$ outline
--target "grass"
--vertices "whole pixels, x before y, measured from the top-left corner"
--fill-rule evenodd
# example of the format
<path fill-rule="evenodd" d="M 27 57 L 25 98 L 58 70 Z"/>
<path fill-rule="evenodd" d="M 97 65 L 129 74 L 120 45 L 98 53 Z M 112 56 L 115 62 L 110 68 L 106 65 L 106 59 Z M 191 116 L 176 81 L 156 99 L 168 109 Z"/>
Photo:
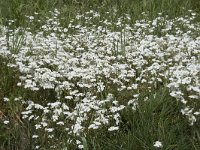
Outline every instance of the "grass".
<path fill-rule="evenodd" d="M 162 88 L 158 91 L 145 103 L 143 102 L 139 103 L 138 110 L 135 112 L 132 111 L 132 109 L 127 109 L 122 112 L 122 121 L 120 129 L 117 133 L 102 134 L 94 133 L 88 140 L 90 144 L 90 149 L 104 149 L 108 150 L 111 149 L 115 150 L 119 149 L 124 150 L 141 149 L 154 150 L 153 143 L 158 140 L 162 141 L 164 145 L 162 149 L 168 150 L 175 149 L 182 149 L 186 150 L 191 149 L 195 149 L 194 145 L 191 143 L 191 139 L 195 139 L 195 137 L 191 138 L 192 135 L 190 127 L 185 120 L 176 107 L 180 107 L 178 103 L 174 104 L 174 102 L 168 95 L 167 90 Z M 90 143 L 91 140 L 94 143 Z"/>
<path fill-rule="evenodd" d="M 121 119 L 119 125 L 119 130 L 115 131 L 109 132 L 106 126 L 102 126 L 95 130 L 86 130 L 87 136 L 83 134 L 77 137 L 83 144 L 85 150 L 152 150 L 156 149 L 154 145 L 155 141 L 162 141 L 163 147 L 157 149 L 167 150 L 196 150 L 200 149 L 199 120 L 192 126 L 190 126 L 186 117 L 182 115 L 180 110 L 183 109 L 183 104 L 170 96 L 170 91 L 162 83 L 149 92 L 145 84 L 140 86 L 138 90 L 142 93 L 139 97 L 136 109 L 133 110 L 131 106 L 128 106 L 120 112 Z M 130 14 L 131 19 L 128 22 L 125 18 L 124 26 L 127 22 L 134 26 L 136 20 L 147 17 L 149 21 L 154 19 L 161 13 L 171 19 L 188 14 L 187 10 L 193 10 L 197 13 L 195 22 L 198 22 L 200 17 L 200 2 L 197 0 L 122 0 L 124 1 L 116 0 L 51 0 L 0 0 L 0 24 L 8 27 L 12 34 L 18 27 L 22 27 L 22 31 L 15 35 L 15 39 L 9 44 L 9 48 L 13 54 L 18 54 L 25 43 L 22 42 L 26 39 L 24 29 L 30 28 L 30 31 L 35 35 L 51 16 L 49 11 L 53 11 L 56 7 L 61 13 L 58 19 L 63 27 L 68 27 L 72 18 L 76 24 L 86 24 L 85 20 L 74 19 L 78 12 L 82 14 L 90 10 L 96 10 L 101 13 L 99 20 L 92 20 L 92 25 L 101 26 L 101 20 L 107 19 L 111 22 L 115 22 L 117 19 L 125 14 Z M 50 145 L 54 144 L 62 150 L 66 149 L 73 150 L 77 149 L 76 140 L 70 142 L 66 139 L 76 139 L 75 135 L 69 138 L 70 135 L 65 134 L 62 128 L 57 129 L 57 125 L 49 119 L 49 125 L 56 128 L 55 134 L 57 138 L 56 140 L 47 138 L 49 134 L 46 134 L 42 131 L 38 134 L 40 139 L 35 143 L 33 136 L 37 131 L 35 127 L 35 120 L 28 121 L 22 118 L 23 116 L 21 113 L 26 110 L 27 103 L 23 102 L 23 100 L 32 100 L 36 103 L 46 106 L 46 104 L 54 102 L 57 97 L 57 92 L 53 89 L 44 89 L 42 88 L 38 91 L 33 91 L 16 85 L 23 74 L 17 68 L 8 67 L 8 64 L 15 62 L 13 57 L 7 58 L 0 55 L 0 149 L 5 150 L 22 150 L 35 149 L 35 145 L 42 145 L 44 150 L 50 149 Z M 106 99 L 107 93 L 113 93 L 119 99 L 119 103 L 122 103 L 133 95 L 127 91 L 119 92 L 116 85 L 110 83 L 110 80 L 105 77 L 99 77 L 99 80 L 103 79 L 106 85 L 106 91 L 96 93 L 97 89 L 89 89 L 101 100 Z M 48 117 L 51 118 L 51 114 L 46 115 L 39 109 L 34 109 L 35 115 Z M 123 34 L 121 29 L 111 23 L 110 31 L 119 31 Z M 95 108 L 89 115 L 90 120 L 86 124 L 90 124 L 95 116 Z M 65 102 L 64 96 L 71 92 L 66 91 L 61 94 L 60 102 Z M 67 102 L 71 108 L 69 109 L 75 109 L 77 102 Z M 79 87 L 76 85 L 75 89 L 84 93 L 88 89 Z M 31 23 L 26 16 L 33 16 L 38 19 Z M 115 104 L 105 103 L 105 108 L 110 109 L 111 105 Z M 58 68 L 50 65 L 49 69 L 54 70 Z M 74 82 L 78 84 L 79 79 L 75 77 Z M 162 36 L 159 29 L 155 34 Z M 9 98 L 9 102 L 5 102 L 5 97 Z M 73 120 L 70 120 L 67 124 L 73 124 Z M 118 51 L 111 55 L 118 56 Z M 108 15 L 106 11 L 115 12 Z M 16 20 L 11 24 L 9 24 L 10 20 Z M 7 34 L 7 38 L 11 38 L 11 34 Z M 9 124 L 4 123 L 5 120 L 9 120 Z M 40 15 L 33 15 L 36 11 Z M 142 15 L 142 11 L 146 13 L 146 16 Z M 129 82 L 136 82 L 135 78 Z M 52 32 L 47 31 L 46 36 Z M 122 43 L 127 41 L 120 39 Z M 194 57 L 199 58 L 198 53 Z M 72 33 L 77 31 L 68 31 Z M 37 119 L 36 123 L 40 123 Z M 113 123 L 116 121 L 113 118 Z M 58 35 L 62 33 L 57 32 Z M 65 116 L 63 114 L 63 121 Z M 22 100 L 16 100 L 18 98 Z"/>
<path fill-rule="evenodd" d="M 149 14 L 149 17 L 153 18 L 159 13 L 163 13 L 169 15 L 170 17 L 174 17 L 184 13 L 188 10 L 193 10 L 199 12 L 200 1 L 194 0 L 183 0 L 185 1 L 177 0 L 141 0 L 128 0 L 122 1 L 116 0 L 118 1 L 112 0 L 86 0 L 82 1 L 68 0 L 67 1 L 63 0 L 55 0 L 57 1 L 49 0 L 45 0 L 43 1 L 39 0 L 35 1 L 15 0 L 2 0 L 0 4 L 1 8 L 1 14 L 4 25 L 5 24 L 9 23 L 6 21 L 14 19 L 16 20 L 16 26 L 26 25 L 25 21 L 26 17 L 35 13 L 33 12 L 37 12 L 46 16 L 49 12 L 49 11 L 55 9 L 53 8 L 57 8 L 62 11 L 64 18 L 65 16 L 64 22 L 68 22 L 72 18 L 75 16 L 77 11 L 81 13 L 93 9 L 97 10 L 105 14 L 106 11 L 109 10 L 116 9 L 119 16 L 124 13 L 130 14 L 133 21 L 141 17 L 141 12 L 145 12 Z"/>

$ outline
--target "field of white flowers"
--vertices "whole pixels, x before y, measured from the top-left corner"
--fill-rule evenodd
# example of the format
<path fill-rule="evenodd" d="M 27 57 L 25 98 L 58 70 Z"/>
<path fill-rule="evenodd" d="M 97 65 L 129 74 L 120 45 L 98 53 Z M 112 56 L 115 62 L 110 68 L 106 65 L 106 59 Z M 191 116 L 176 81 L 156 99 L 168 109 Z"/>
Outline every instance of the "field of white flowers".
<path fill-rule="evenodd" d="M 14 101 L 17 105 L 21 105 L 21 121 L 30 123 L 33 128 L 31 133 L 32 143 L 36 149 L 43 149 L 43 138 L 48 139 L 48 144 L 49 148 L 56 149 L 60 147 L 59 139 L 63 136 L 68 143 L 77 146 L 80 150 L 86 147 L 86 138 L 88 134 L 103 128 L 110 132 L 117 132 L 120 128 L 122 111 L 131 108 L 133 112 L 139 110 L 138 101 L 148 102 L 152 99 L 148 98 L 160 88 L 166 88 L 175 104 L 177 101 L 181 106 L 179 111 L 187 121 L 191 127 L 200 122 L 200 23 L 195 21 L 196 14 L 192 11 L 188 11 L 188 15 L 173 18 L 160 14 L 153 20 L 149 20 L 144 12 L 143 19 L 137 21 L 132 25 L 128 22 L 131 22 L 130 16 L 126 14 L 112 21 L 108 19 L 103 19 L 99 13 L 92 10 L 76 16 L 76 18 L 71 20 L 68 27 L 62 27 L 59 17 L 59 11 L 55 9 L 39 29 L 33 33 L 29 27 L 25 28 L 18 28 L 13 30 L 6 26 L 1 26 L 0 43 L 0 57 L 10 69 L 14 70 L 18 77 L 16 85 L 33 95 L 32 99 L 24 98 L 22 92 L 20 97 L 7 98 L 5 94 L 4 101 L 5 105 L 9 105 L 10 101 Z M 36 13 L 32 16 L 27 17 L 28 23 L 33 24 L 39 21 Z M 10 119 L 4 115 L 2 121 L 4 125 L 9 125 Z M 154 147 L 163 147 L 161 142 L 155 141 Z M 9 27 L 15 22 L 10 20 Z"/>

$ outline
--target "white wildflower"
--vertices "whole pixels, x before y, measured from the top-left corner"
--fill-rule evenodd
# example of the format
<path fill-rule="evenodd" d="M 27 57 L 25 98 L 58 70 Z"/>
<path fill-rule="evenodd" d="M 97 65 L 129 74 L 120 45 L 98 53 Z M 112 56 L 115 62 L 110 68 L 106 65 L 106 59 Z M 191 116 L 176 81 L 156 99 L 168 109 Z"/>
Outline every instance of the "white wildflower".
<path fill-rule="evenodd" d="M 156 141 L 153 146 L 157 148 L 162 148 L 163 146 L 161 142 L 160 141 Z"/>
<path fill-rule="evenodd" d="M 36 135 L 33 135 L 32 138 L 38 138 L 40 136 Z"/>
<path fill-rule="evenodd" d="M 109 128 L 108 131 L 114 131 L 119 130 L 119 127 L 117 126 L 113 126 Z"/>
<path fill-rule="evenodd" d="M 8 125 L 10 121 L 6 120 L 3 122 L 3 123 L 7 125 L 7 123 Z"/>

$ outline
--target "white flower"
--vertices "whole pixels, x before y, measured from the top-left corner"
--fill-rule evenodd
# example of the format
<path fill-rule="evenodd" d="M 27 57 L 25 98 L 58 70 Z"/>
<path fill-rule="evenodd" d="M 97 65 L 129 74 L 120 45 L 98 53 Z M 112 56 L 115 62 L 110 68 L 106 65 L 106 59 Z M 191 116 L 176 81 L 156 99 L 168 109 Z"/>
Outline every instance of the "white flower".
<path fill-rule="evenodd" d="M 74 98 L 71 96 L 65 96 L 65 99 L 69 99 L 69 100 Z"/>
<path fill-rule="evenodd" d="M 117 127 L 113 126 L 109 128 L 108 131 L 114 131 L 119 129 L 118 125 Z"/>
<path fill-rule="evenodd" d="M 41 128 L 41 125 L 40 124 L 36 124 L 35 126 L 36 130 Z"/>
<path fill-rule="evenodd" d="M 33 135 L 32 138 L 38 138 L 38 135 Z"/>
<path fill-rule="evenodd" d="M 67 28 L 64 28 L 64 29 L 65 34 L 68 30 Z"/>
<path fill-rule="evenodd" d="M 64 122 L 60 121 L 55 124 L 59 125 L 64 125 Z"/>
<path fill-rule="evenodd" d="M 45 128 L 45 131 L 49 132 L 49 133 L 54 131 L 54 128 Z"/>
<path fill-rule="evenodd" d="M 39 149 L 41 147 L 37 145 L 36 147 L 35 145 L 35 149 Z"/>
<path fill-rule="evenodd" d="M 82 145 L 78 145 L 79 150 L 80 149 L 83 149 L 85 147 Z"/>
<path fill-rule="evenodd" d="M 95 124 L 91 124 L 88 128 L 89 129 L 98 129 L 99 127 L 99 126 Z"/>
<path fill-rule="evenodd" d="M 32 115 L 27 119 L 30 120 L 34 118 L 34 115 Z"/>
<path fill-rule="evenodd" d="M 6 120 L 2 123 L 7 124 L 10 122 L 7 120 Z"/>
<path fill-rule="evenodd" d="M 9 98 L 5 97 L 3 98 L 4 102 L 8 102 L 9 100 Z"/>
<path fill-rule="evenodd" d="M 34 104 L 34 107 L 37 109 L 43 109 L 43 106 L 38 104 Z"/>
<path fill-rule="evenodd" d="M 81 144 L 81 141 L 77 140 L 76 139 L 76 143 L 77 145 Z"/>
<path fill-rule="evenodd" d="M 42 126 L 45 127 L 48 125 L 46 122 L 41 122 Z"/>
<path fill-rule="evenodd" d="M 29 16 L 29 19 L 32 20 L 35 18 L 33 16 Z"/>
<path fill-rule="evenodd" d="M 17 86 L 22 86 L 22 84 L 23 83 L 19 82 L 18 81 Z"/>
<path fill-rule="evenodd" d="M 157 148 L 162 148 L 163 146 L 161 142 L 160 141 L 156 141 L 153 146 Z"/>

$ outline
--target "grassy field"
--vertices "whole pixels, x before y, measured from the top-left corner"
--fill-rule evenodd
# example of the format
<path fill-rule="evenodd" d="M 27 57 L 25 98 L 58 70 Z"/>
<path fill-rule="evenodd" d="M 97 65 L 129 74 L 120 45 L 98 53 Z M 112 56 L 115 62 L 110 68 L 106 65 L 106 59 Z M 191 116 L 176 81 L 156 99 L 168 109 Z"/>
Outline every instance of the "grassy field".
<path fill-rule="evenodd" d="M 78 149 L 89 150 L 154 150 L 158 149 L 167 150 L 200 150 L 200 32 L 200 1 L 196 0 L 63 0 L 0 0 L 0 150 L 33 150 L 37 149 L 46 150 L 74 150 Z"/>

